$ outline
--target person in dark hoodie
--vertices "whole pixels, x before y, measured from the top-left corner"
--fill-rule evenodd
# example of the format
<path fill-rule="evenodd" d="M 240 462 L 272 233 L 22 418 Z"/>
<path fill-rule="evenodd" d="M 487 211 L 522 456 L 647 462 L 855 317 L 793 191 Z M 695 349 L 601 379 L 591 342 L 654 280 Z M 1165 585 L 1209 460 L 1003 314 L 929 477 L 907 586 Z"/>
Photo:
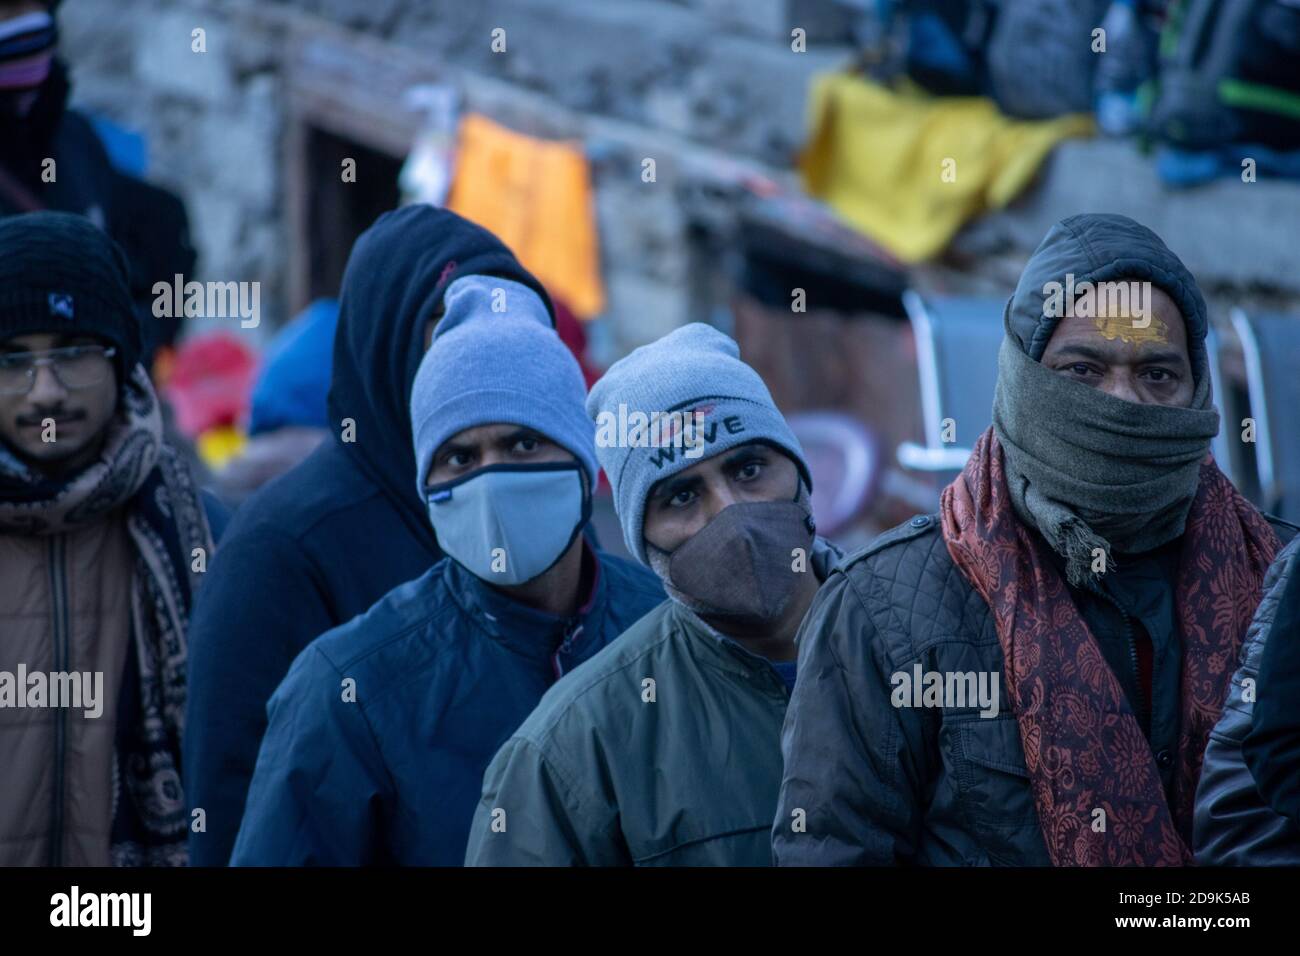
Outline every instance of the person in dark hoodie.
<path fill-rule="evenodd" d="M 201 809 L 190 837 L 192 864 L 224 865 L 229 861 L 267 718 L 265 706 L 297 655 L 316 637 L 364 612 L 397 585 L 420 577 L 443 557 L 416 486 L 409 407 L 411 387 L 448 287 L 458 278 L 478 274 L 510 279 L 535 291 L 550 315 L 547 293 L 494 235 L 448 211 L 420 204 L 384 214 L 355 242 L 343 280 L 328 407 L 330 435 L 301 465 L 260 489 L 238 510 L 223 541 L 223 553 L 212 563 L 191 631 L 191 679 L 185 750 L 186 785 L 192 808 Z"/>
<path fill-rule="evenodd" d="M 1209 735 L 1222 709 L 1234 660 L 1260 598 L 1265 571 L 1294 528 L 1263 516 L 1232 487 L 1208 454 L 1220 421 L 1212 400 L 1206 350 L 1207 310 L 1192 275 L 1154 233 L 1123 215 L 1072 216 L 1053 227 L 1032 256 L 1006 309 L 992 427 L 979 439 L 962 474 L 942 494 L 939 515 L 915 517 L 844 561 L 819 593 L 800 633 L 799 675 L 783 733 L 785 778 L 771 836 L 779 865 L 1179 865 L 1191 862 L 1193 800 Z"/>
<path fill-rule="evenodd" d="M 528 287 L 497 277 L 470 275 L 457 279 L 445 294 L 446 310 L 415 379 L 411 400 L 416 473 L 411 485 L 427 503 L 428 516 L 448 556 L 418 579 L 393 590 L 368 612 L 315 640 L 298 658 L 268 706 L 269 718 L 231 865 L 460 865 L 483 774 L 493 754 L 557 679 L 583 663 L 664 598 L 654 576 L 633 563 L 600 553 L 584 537 L 597 473 L 593 425 L 584 412 L 585 385 L 579 365 L 556 333 L 544 301 Z"/>
<path fill-rule="evenodd" d="M 70 91 L 67 67 L 57 56 L 58 31 L 53 12 L 57 4 L 32 0 L 0 0 L 0 213 L 13 214 L 48 208 L 85 215 L 102 229 L 115 217 L 116 176 L 105 150 L 88 119 L 66 106 Z M 52 177 L 48 160 L 54 160 Z"/>

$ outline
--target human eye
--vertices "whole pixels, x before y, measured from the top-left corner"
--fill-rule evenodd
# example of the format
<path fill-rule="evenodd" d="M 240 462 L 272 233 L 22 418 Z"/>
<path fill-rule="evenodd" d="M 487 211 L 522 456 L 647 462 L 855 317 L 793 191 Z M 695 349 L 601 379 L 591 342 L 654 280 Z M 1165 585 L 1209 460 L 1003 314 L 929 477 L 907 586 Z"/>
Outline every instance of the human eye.
<path fill-rule="evenodd" d="M 735 472 L 736 479 L 743 482 L 753 481 L 759 478 L 765 470 L 767 463 L 766 458 L 761 455 L 754 455 L 739 463 Z"/>
<path fill-rule="evenodd" d="M 666 489 L 658 494 L 659 507 L 667 509 L 679 509 L 689 507 L 698 497 L 697 491 L 689 486 L 680 485 Z"/>
<path fill-rule="evenodd" d="M 1177 381 L 1177 376 L 1171 370 L 1160 367 L 1151 367 L 1142 372 L 1147 377 L 1155 384 L 1167 384 Z"/>
<path fill-rule="evenodd" d="M 686 507 L 693 503 L 696 499 L 696 495 L 694 491 L 688 489 L 684 489 L 677 492 L 670 497 L 667 502 L 669 507 L 680 508 Z"/>

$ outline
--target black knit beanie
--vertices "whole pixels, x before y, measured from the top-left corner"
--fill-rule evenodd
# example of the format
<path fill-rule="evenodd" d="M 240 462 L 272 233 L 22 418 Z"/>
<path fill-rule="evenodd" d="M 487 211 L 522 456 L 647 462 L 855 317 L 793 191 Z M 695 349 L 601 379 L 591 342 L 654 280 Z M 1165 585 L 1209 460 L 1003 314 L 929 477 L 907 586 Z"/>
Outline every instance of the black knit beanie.
<path fill-rule="evenodd" d="M 0 341 L 24 334 L 51 333 L 98 336 L 117 348 L 116 362 L 120 378 L 128 374 L 138 362 L 141 348 L 141 332 L 128 286 L 128 264 L 122 251 L 110 237 L 84 217 L 68 213 L 44 211 L 0 219 Z"/>

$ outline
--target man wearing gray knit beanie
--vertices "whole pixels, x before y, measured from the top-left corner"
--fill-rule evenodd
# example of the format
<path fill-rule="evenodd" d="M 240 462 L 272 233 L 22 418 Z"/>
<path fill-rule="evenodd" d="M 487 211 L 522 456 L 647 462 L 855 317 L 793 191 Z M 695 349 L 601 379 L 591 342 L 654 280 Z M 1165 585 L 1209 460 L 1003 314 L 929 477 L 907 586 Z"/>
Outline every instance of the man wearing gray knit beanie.
<path fill-rule="evenodd" d="M 463 860 L 468 829 L 487 762 L 557 679 L 593 655 L 664 598 L 656 579 L 641 567 L 595 549 L 584 534 L 597 472 L 592 423 L 583 411 L 584 381 L 577 362 L 554 331 L 544 303 L 532 289 L 502 277 L 471 275 L 453 281 L 445 295 L 445 311 L 414 380 L 410 403 L 418 490 L 446 557 L 421 577 L 392 591 L 365 614 L 317 639 L 301 654 L 268 706 L 269 720 L 232 859 L 235 865 L 457 865 Z"/>
<path fill-rule="evenodd" d="M 795 669 L 794 633 L 839 553 L 815 535 L 810 503 L 811 480 L 802 450 L 757 373 L 740 359 L 736 342 L 709 326 L 694 323 L 636 351 L 612 367 L 587 396 L 587 412 L 596 425 L 596 451 L 612 487 L 628 550 L 654 570 L 672 598 L 632 626 L 616 643 L 555 688 L 498 754 L 487 771 L 465 861 L 471 865 L 767 865 L 772 861 L 768 836 L 781 776 L 780 733 Z"/>

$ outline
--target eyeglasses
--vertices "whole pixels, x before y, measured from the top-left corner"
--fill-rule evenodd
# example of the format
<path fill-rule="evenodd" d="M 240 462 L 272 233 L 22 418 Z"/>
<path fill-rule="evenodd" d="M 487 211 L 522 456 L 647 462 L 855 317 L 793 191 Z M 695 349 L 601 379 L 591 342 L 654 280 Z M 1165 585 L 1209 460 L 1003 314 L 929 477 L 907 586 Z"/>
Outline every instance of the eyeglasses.
<path fill-rule="evenodd" d="M 110 360 L 116 353 L 115 348 L 93 345 L 62 347 L 50 350 L 21 352 L 0 355 L 0 394 L 10 395 L 27 394 L 34 387 L 37 367 L 48 365 L 64 388 L 71 390 L 82 389 L 102 383 L 109 377 L 111 370 Z"/>

